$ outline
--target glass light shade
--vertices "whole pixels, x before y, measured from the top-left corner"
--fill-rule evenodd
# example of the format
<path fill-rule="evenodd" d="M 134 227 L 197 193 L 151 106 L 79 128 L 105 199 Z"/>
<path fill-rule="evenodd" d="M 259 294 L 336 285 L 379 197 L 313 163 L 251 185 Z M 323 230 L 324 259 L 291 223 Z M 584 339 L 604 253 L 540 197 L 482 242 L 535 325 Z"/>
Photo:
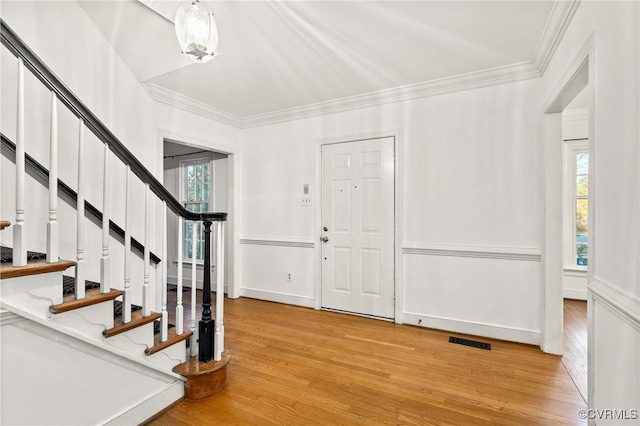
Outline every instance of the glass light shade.
<path fill-rule="evenodd" d="M 180 7 L 176 13 L 175 24 L 176 35 L 183 53 L 193 61 L 199 63 L 204 63 L 209 61 L 217 54 L 218 40 L 217 28 L 212 13 L 210 12 L 196 0 Z"/>

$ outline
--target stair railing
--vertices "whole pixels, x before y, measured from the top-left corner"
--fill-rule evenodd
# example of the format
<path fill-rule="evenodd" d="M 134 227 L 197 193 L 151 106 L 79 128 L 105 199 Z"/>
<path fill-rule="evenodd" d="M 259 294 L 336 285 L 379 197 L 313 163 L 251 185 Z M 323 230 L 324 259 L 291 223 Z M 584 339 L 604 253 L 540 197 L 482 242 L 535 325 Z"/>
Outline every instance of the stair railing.
<path fill-rule="evenodd" d="M 162 204 L 162 264 L 156 285 L 162 295 L 160 339 L 164 343 L 168 338 L 167 283 L 167 246 L 169 237 L 167 233 L 167 210 L 173 212 L 179 219 L 178 246 L 182 245 L 182 222 L 187 220 L 202 224 L 204 228 L 203 315 L 196 330 L 196 296 L 195 226 L 193 232 L 193 242 L 191 308 L 192 356 L 196 355 L 196 338 L 198 342 L 198 353 L 200 362 L 219 361 L 224 350 L 223 300 L 224 294 L 224 224 L 228 213 L 217 212 L 195 213 L 188 210 L 172 195 L 86 106 L 82 103 L 4 21 L 0 19 L 2 44 L 18 59 L 17 98 L 17 121 L 15 151 L 16 165 L 16 222 L 13 228 L 14 267 L 25 266 L 27 262 L 27 224 L 25 220 L 25 193 L 26 165 L 24 70 L 28 69 L 51 93 L 49 189 L 49 212 L 47 226 L 47 262 L 57 262 L 59 253 L 59 233 L 57 215 L 58 188 L 67 186 L 58 179 L 58 102 L 68 108 L 79 120 L 77 203 L 76 285 L 75 298 L 85 298 L 84 282 L 88 274 L 85 264 L 85 206 L 86 178 L 84 174 L 85 158 L 85 129 L 91 131 L 104 146 L 102 233 L 100 267 L 100 291 L 105 293 L 111 290 L 109 239 L 114 225 L 110 220 L 110 157 L 114 156 L 126 166 L 125 213 L 124 242 L 125 248 L 123 294 L 123 323 L 131 322 L 132 313 L 131 244 L 136 241 L 131 237 L 131 176 L 135 175 L 145 186 L 144 208 L 145 216 L 143 255 L 144 265 L 142 292 L 142 316 L 150 316 L 152 307 L 150 273 L 150 218 L 153 213 L 150 207 L 152 192 Z M 211 227 L 215 222 L 216 260 L 216 299 L 215 322 L 211 317 Z M 182 288 L 182 252 L 179 250 L 176 319 L 176 334 L 184 334 Z M 3 145 L 9 140 L 2 134 Z"/>

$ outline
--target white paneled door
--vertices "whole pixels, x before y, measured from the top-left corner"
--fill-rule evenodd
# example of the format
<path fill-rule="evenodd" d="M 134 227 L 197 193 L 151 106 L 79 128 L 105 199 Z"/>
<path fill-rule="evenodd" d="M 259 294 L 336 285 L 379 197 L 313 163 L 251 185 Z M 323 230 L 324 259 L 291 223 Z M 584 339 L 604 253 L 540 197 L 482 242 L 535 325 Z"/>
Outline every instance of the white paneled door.
<path fill-rule="evenodd" d="M 327 145 L 322 146 L 322 307 L 360 314 L 393 319 L 394 313 L 394 137 L 389 137 Z"/>

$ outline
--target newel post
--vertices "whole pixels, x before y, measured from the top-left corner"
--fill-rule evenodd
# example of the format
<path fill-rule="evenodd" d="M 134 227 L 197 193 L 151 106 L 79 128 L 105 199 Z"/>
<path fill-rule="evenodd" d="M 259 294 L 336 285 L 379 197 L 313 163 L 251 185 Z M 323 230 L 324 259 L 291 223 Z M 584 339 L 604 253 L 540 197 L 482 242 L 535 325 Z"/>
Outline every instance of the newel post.
<path fill-rule="evenodd" d="M 199 323 L 199 362 L 208 362 L 212 360 L 214 356 L 214 346 L 215 322 L 212 318 L 211 305 L 211 230 L 212 222 L 208 220 L 203 221 L 204 229 L 204 256 L 203 279 L 203 299 L 202 304 L 203 308 L 202 317 Z M 192 250 L 196 250 L 195 246 Z"/>

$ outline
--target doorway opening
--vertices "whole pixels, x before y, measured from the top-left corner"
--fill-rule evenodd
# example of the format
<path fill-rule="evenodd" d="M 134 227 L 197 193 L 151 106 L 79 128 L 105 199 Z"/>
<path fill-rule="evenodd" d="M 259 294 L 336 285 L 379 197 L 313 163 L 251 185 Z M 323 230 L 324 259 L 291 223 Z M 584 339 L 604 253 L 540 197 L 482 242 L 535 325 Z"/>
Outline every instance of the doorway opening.
<path fill-rule="evenodd" d="M 593 69 L 590 64 L 593 53 L 593 40 L 589 39 L 566 71 L 551 99 L 546 105 L 548 139 L 545 146 L 546 158 L 545 173 L 549 180 L 545 187 L 546 196 L 545 217 L 545 291 L 542 347 L 544 351 L 563 355 L 562 361 L 585 403 L 590 399 L 589 356 L 587 311 L 592 307 L 588 305 L 588 285 L 596 259 L 593 239 L 595 207 L 594 174 L 595 155 L 594 115 L 595 86 L 588 81 L 593 80 Z"/>
<path fill-rule="evenodd" d="M 563 356 L 562 361 L 583 399 L 587 402 L 587 364 L 587 295 L 589 252 L 589 144 L 588 84 L 567 106 L 562 113 L 563 159 L 563 274 L 562 280 L 563 292 Z"/>
<path fill-rule="evenodd" d="M 189 210 L 196 212 L 214 211 L 229 212 L 229 158 L 227 154 L 165 140 L 163 144 L 163 153 L 164 185 L 174 197 L 178 200 Z M 177 275 L 177 258 L 182 256 L 184 271 L 184 287 L 189 288 L 193 286 L 191 279 L 191 263 L 192 254 L 194 250 L 198 267 L 201 271 L 203 260 L 203 231 L 200 224 L 192 224 L 186 221 L 183 226 L 183 248 L 182 253 L 177 253 L 177 246 L 169 246 L 167 252 L 169 263 L 167 269 L 167 280 L 169 284 L 175 284 Z M 172 214 L 167 216 L 167 231 L 169 235 L 178 235 L 178 218 Z M 225 286 L 228 282 L 229 264 L 227 255 L 224 266 L 225 274 Z M 202 273 L 198 271 L 195 288 L 202 289 Z M 196 247 L 192 246 L 192 232 L 196 232 Z M 230 248 L 227 237 L 224 246 L 227 254 Z M 214 273 L 211 285 L 215 285 L 216 274 Z M 212 257 L 215 258 L 215 244 L 212 248 L 213 253 Z M 213 269 L 218 266 L 212 263 Z"/>

